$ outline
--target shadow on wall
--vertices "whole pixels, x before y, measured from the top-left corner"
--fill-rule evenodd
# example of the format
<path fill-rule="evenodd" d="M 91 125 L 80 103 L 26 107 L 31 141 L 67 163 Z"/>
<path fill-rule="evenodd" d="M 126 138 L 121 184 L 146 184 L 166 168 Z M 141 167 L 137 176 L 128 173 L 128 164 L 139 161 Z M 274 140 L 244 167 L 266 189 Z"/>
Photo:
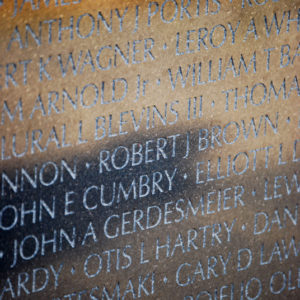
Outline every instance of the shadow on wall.
<path fill-rule="evenodd" d="M 0 243 L 4 249 L 9 249 L 1 263 L 1 282 L 11 275 L 34 267 L 62 262 L 73 265 L 82 264 L 82 258 L 92 253 L 102 253 L 106 250 L 120 248 L 131 243 L 133 253 L 137 254 L 136 245 L 144 241 L 156 241 L 160 238 L 165 241 L 167 234 L 174 237 L 179 233 L 208 224 L 217 224 L 237 218 L 247 220 L 252 217 L 253 211 L 267 207 L 268 211 L 284 204 L 279 202 L 263 203 L 263 195 L 251 196 L 252 188 L 263 185 L 263 177 L 271 176 L 278 171 L 274 168 L 265 169 L 264 165 L 257 165 L 256 171 L 250 170 L 239 176 L 232 171 L 230 176 L 218 179 L 215 167 L 211 173 L 211 180 L 207 180 L 207 170 L 198 172 L 198 180 L 196 170 L 198 161 L 206 162 L 200 165 L 202 171 L 207 167 L 207 162 L 216 158 L 217 154 L 210 149 L 198 152 L 199 133 L 196 129 L 187 133 L 183 131 L 175 135 L 169 131 L 162 131 L 159 136 L 149 138 L 131 134 L 121 146 L 117 142 L 108 149 L 94 149 L 93 154 L 76 156 L 60 162 L 39 164 L 36 188 L 33 188 L 28 175 L 33 181 L 34 167 L 23 177 L 22 192 L 21 187 L 22 180 L 19 180 L 18 193 L 14 194 L 11 188 L 6 188 L 6 196 L 2 202 L 2 226 L 12 229 L 2 231 Z M 231 239 L 235 246 L 249 243 L 249 235 L 239 231 Z M 230 189 L 232 209 L 225 211 L 223 202 L 225 188 Z M 209 245 L 201 255 L 205 257 L 217 248 L 221 250 L 225 246 L 217 242 L 211 251 Z M 212 196 L 214 213 L 209 213 L 207 195 L 210 191 Z M 11 169 L 6 171 L 8 178 L 14 178 L 15 174 Z M 160 267 L 169 262 L 167 256 L 160 260 Z M 216 204 L 218 200 L 218 190 L 223 195 L 220 204 Z M 223 151 L 220 155 L 226 159 L 230 153 Z M 103 276 L 100 281 L 106 282 L 108 277 Z M 81 285 L 84 289 L 86 283 L 82 281 Z M 226 160 L 222 164 L 225 171 Z M 113 277 L 113 272 L 105 275 Z M 189 199 L 192 207 L 188 205 Z"/>

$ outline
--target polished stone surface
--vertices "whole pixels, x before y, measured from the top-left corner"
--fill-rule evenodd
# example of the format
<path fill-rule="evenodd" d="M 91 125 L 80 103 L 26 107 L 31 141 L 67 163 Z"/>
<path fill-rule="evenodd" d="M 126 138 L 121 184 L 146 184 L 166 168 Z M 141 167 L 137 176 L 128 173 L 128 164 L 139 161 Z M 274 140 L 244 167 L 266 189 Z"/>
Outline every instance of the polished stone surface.
<path fill-rule="evenodd" d="M 191 300 L 212 299 L 298 299 L 300 295 L 299 235 L 300 139 L 299 69 L 300 65 L 300 1 L 276 0 L 139 1 L 49 0 L 5 0 L 0 3 L 1 56 L 0 69 L 0 173 L 0 299 L 180 299 Z"/>

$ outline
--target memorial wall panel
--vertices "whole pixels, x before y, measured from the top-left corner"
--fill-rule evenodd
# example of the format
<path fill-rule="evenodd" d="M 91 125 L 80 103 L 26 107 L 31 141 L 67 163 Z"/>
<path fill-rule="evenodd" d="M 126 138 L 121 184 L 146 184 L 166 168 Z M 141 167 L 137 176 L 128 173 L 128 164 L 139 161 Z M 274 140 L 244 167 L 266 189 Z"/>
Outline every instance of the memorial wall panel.
<path fill-rule="evenodd" d="M 94 299 L 156 299 L 213 300 L 300 299 L 299 195 L 300 191 L 300 89 L 299 85 L 300 49 L 300 0 L 126 0 L 2 0 L 0 4 L 0 258 L 0 299 Z"/>

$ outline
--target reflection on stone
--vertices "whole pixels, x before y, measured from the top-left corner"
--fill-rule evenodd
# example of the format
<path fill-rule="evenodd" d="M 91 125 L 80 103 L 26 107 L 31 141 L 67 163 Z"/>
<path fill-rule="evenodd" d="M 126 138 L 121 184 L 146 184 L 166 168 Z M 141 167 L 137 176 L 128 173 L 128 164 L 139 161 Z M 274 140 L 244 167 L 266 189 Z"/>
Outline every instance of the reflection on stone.
<path fill-rule="evenodd" d="M 0 181 L 0 299 L 180 299 L 189 300 L 248 299 L 298 299 L 300 285 L 298 211 L 300 145 L 299 86 L 298 82 L 300 1 L 214 1 L 96 1 L 89 0 L 33 1 L 0 1 L 0 21 L 2 58 L 0 69 L 0 126 L 1 130 Z"/>

